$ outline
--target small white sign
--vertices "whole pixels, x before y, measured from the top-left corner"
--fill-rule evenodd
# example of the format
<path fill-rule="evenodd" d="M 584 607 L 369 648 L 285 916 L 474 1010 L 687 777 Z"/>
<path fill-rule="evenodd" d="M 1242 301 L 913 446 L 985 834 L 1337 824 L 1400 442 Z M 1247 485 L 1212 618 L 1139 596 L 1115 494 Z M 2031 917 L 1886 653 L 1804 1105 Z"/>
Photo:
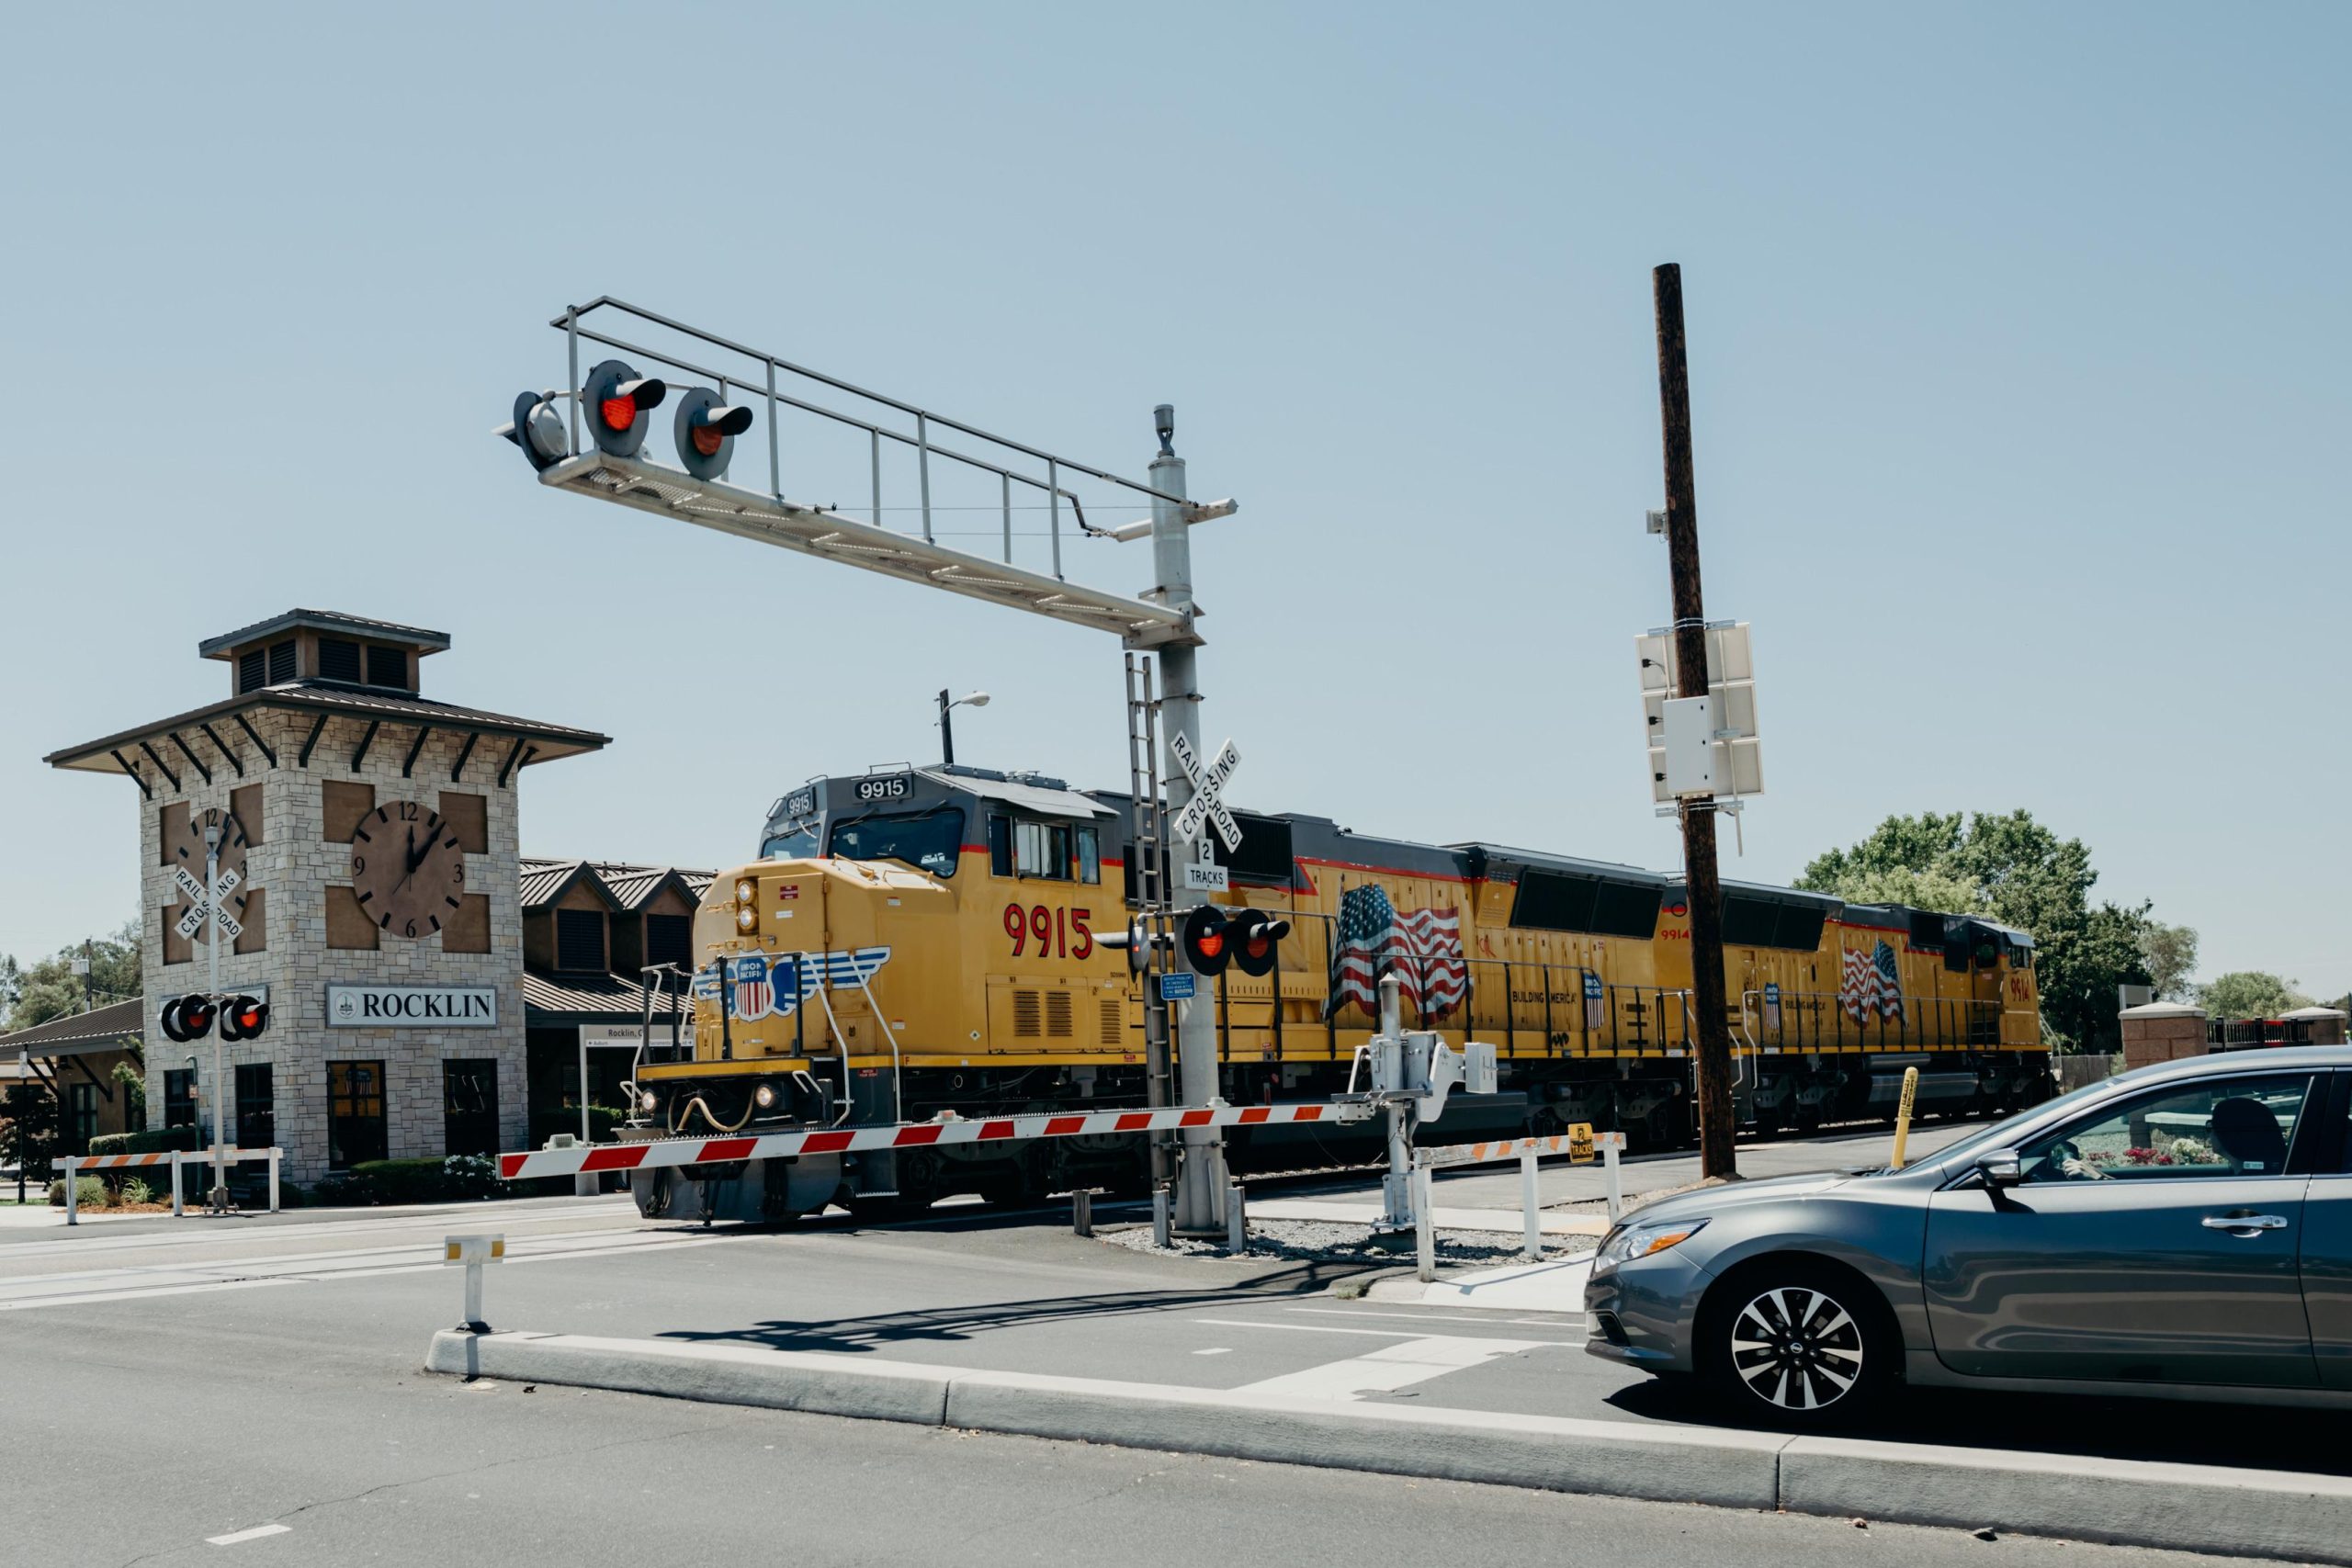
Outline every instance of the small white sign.
<path fill-rule="evenodd" d="M 578 1031 L 582 1046 L 588 1048 L 637 1048 L 645 1039 L 639 1024 L 580 1024 Z M 664 1019 L 655 1022 L 651 1033 L 652 1044 L 667 1047 L 669 1042 L 669 1022 Z"/>
<path fill-rule="evenodd" d="M 327 1021 L 330 1027 L 360 1027 L 409 1029 L 494 1028 L 498 1022 L 496 988 L 490 987 L 435 987 L 331 984 L 327 987 Z"/>
<path fill-rule="evenodd" d="M 1227 868 L 1214 864 L 1188 863 L 1183 866 L 1182 884 L 1185 891 L 1224 893 L 1229 891 L 1229 874 Z"/>

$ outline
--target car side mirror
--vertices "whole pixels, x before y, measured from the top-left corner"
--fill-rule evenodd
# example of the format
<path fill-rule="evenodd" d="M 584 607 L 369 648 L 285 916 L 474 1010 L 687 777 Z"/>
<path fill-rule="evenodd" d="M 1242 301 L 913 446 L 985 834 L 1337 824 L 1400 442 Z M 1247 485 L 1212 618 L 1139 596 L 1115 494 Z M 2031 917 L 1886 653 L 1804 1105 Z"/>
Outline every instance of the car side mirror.
<path fill-rule="evenodd" d="M 1985 1187 L 1996 1190 L 2017 1186 L 2023 1180 L 2021 1156 L 2016 1148 L 2007 1148 L 1987 1153 L 1977 1160 L 1976 1168 Z"/>

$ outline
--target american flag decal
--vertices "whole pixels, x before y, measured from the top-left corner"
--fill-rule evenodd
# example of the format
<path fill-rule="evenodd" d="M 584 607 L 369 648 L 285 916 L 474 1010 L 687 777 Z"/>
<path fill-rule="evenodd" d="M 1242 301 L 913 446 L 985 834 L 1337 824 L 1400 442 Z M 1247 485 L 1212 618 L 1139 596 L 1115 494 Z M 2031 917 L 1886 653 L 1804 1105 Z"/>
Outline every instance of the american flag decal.
<path fill-rule="evenodd" d="M 1332 1016 L 1351 1000 L 1376 1015 L 1378 980 L 1392 972 L 1399 981 L 1401 998 L 1411 1003 L 1423 1019 L 1439 1017 L 1462 1003 L 1467 992 L 1467 967 L 1457 909 L 1423 908 L 1399 914 L 1382 887 L 1369 884 L 1344 891 L 1331 952 L 1326 1016 Z"/>
<path fill-rule="evenodd" d="M 1858 1023 L 1866 1022 L 1874 1012 L 1879 1018 L 1903 1018 L 1905 1010 L 1896 955 L 1889 943 L 1880 939 L 1872 952 L 1866 953 L 1858 948 L 1845 951 L 1838 1000 L 1843 1010 Z"/>

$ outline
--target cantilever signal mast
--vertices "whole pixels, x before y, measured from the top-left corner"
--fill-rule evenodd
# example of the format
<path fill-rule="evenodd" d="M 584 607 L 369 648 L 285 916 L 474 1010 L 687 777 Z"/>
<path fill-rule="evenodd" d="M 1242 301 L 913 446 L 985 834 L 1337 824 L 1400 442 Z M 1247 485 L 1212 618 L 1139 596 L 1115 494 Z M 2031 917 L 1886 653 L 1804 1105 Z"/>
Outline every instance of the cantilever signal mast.
<path fill-rule="evenodd" d="M 1235 502 L 1188 500 L 1183 460 L 1173 452 L 1173 407 L 1154 410 L 1159 448 L 1141 483 L 887 396 L 607 296 L 551 320 L 567 340 L 566 378 L 560 389 L 521 392 L 502 434 L 521 449 L 543 485 L 1119 637 L 1124 648 L 1159 658 L 1171 821 L 1193 795 L 1174 749 L 1201 750 L 1197 612 L 1193 592 L 1189 528 L 1235 513 Z M 831 429 L 867 446 L 870 479 L 865 508 L 813 504 L 786 498 L 779 423 L 789 414 L 799 428 Z M 1153 585 L 1135 596 L 1088 587 L 1063 575 L 1064 514 L 1087 536 L 1152 543 Z M 941 543 L 934 523 L 933 475 L 979 478 L 1000 496 L 1003 548 L 996 558 Z M 1186 1129 L 1176 1195 L 1175 1228 L 1194 1235 L 1223 1234 L 1227 1185 L 1222 1145 L 1206 1128 Z M 1206 1104 L 1218 1091 L 1217 1034 L 1211 1007 L 1186 1006 L 1176 1028 L 1180 1093 L 1187 1104 Z M 1050 572 L 1014 563 L 1012 511 L 1015 491 L 1046 502 L 1052 543 Z M 914 457 L 920 534 L 883 526 L 885 450 Z M 650 363 L 699 383 L 682 392 L 675 418 L 678 467 L 657 463 L 642 452 L 654 412 L 671 399 L 668 380 L 638 371 Z M 1086 524 L 1072 482 L 1091 479 L 1127 502 L 1148 502 L 1149 517 L 1105 528 Z M 765 423 L 765 476 L 729 477 L 738 438 Z M 1164 847 L 1177 863 L 1197 863 L 1203 828 Z M 1201 891 L 1175 886 L 1170 898 L 1177 912 L 1205 901 Z M 628 356 L 602 360 L 582 378 L 582 348 Z M 632 341 L 639 333 L 667 338 L 668 348 Z"/>

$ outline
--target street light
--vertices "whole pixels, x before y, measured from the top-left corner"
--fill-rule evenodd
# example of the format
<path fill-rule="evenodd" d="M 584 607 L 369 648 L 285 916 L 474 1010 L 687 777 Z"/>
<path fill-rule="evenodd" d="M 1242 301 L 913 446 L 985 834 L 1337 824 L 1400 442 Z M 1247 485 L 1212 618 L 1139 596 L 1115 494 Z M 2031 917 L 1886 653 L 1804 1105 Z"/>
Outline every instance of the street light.
<path fill-rule="evenodd" d="M 954 761 L 950 710 L 956 705 L 969 705 L 977 708 L 986 706 L 991 698 L 986 691 L 976 691 L 951 701 L 949 690 L 944 689 L 939 692 L 937 699 L 940 712 L 939 724 L 942 731 L 943 764 L 953 764 Z"/>

